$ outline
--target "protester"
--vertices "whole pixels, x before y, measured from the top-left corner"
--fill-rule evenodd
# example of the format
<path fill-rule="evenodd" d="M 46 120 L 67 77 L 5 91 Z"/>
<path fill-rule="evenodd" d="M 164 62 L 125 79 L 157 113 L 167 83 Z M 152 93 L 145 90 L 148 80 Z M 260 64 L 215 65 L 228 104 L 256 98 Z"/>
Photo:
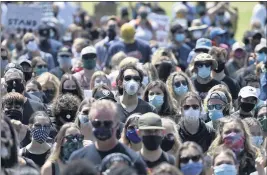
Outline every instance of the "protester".
<path fill-rule="evenodd" d="M 129 115 L 133 114 L 134 113 L 139 113 L 143 114 L 149 112 L 156 112 L 156 108 L 152 106 L 148 103 L 141 99 L 139 99 L 137 93 L 143 80 L 143 73 L 139 69 L 134 66 L 129 65 L 124 67 L 120 70 L 119 74 L 116 80 L 118 91 L 120 95 L 118 108 L 121 119 L 121 122 L 125 122 Z"/>
<path fill-rule="evenodd" d="M 181 111 L 182 116 L 181 121 L 178 125 L 178 132 L 182 142 L 190 141 L 194 141 L 202 147 L 203 152 L 206 152 L 211 144 L 215 137 L 215 130 L 207 125 L 201 120 L 202 104 L 200 97 L 195 93 L 191 92 L 188 92 L 181 101 L 182 110 Z"/>
<path fill-rule="evenodd" d="M 46 113 L 42 111 L 37 111 L 30 117 L 29 121 L 29 125 L 31 132 L 32 139 L 31 143 L 21 149 L 21 155 L 28 158 L 32 160 L 40 167 L 42 167 L 47 157 L 50 153 L 51 146 L 46 142 L 49 136 L 50 131 L 51 127 L 51 123 L 50 119 Z"/>
<path fill-rule="evenodd" d="M 75 77 L 71 74 L 64 74 L 61 79 L 61 80 L 59 88 L 59 95 L 60 95 L 64 94 L 69 93 L 76 96 L 82 101 L 84 97 L 84 95 L 79 83 L 78 82 Z"/>
<path fill-rule="evenodd" d="M 73 123 L 68 123 L 63 125 L 59 131 L 56 139 L 56 143 L 55 147 L 52 151 L 46 162 L 42 167 L 41 172 L 42 175 L 51 175 L 51 174 L 55 175 L 59 175 L 67 165 L 66 164 L 70 156 L 74 151 L 79 149 L 83 147 L 83 136 L 80 131 L 78 127 Z"/>
<path fill-rule="evenodd" d="M 100 71 L 97 71 L 92 75 L 90 83 L 90 88 L 91 90 L 101 85 L 105 85 L 109 87 L 111 87 L 111 84 L 107 76 L 104 72 Z"/>
<path fill-rule="evenodd" d="M 148 84 L 144 92 L 143 99 L 144 100 L 152 105 L 157 109 L 157 113 L 162 117 L 167 116 L 173 116 L 173 118 L 175 121 L 179 121 L 179 119 L 177 115 L 177 110 L 174 106 L 173 102 L 165 84 L 162 81 L 158 80 L 157 81 L 153 81 Z"/>
<path fill-rule="evenodd" d="M 24 78 L 26 82 L 30 80 L 32 77 L 33 70 L 32 67 L 31 61 L 26 59 L 21 59 L 20 61 L 19 59 L 19 64 L 22 66 L 23 70 Z"/>
<path fill-rule="evenodd" d="M 198 175 L 205 174 L 206 169 L 205 165 L 205 161 L 203 152 L 200 146 L 197 144 L 193 142 L 188 141 L 183 143 L 178 151 L 177 158 L 176 167 L 185 175 Z"/>
<path fill-rule="evenodd" d="M 153 168 L 163 162 L 166 162 L 170 164 L 175 165 L 175 158 L 171 155 L 168 154 L 162 150 L 161 145 L 163 138 L 163 133 L 165 129 L 162 125 L 162 122 L 160 116 L 154 113 L 149 112 L 145 114 L 144 114 L 139 118 L 138 125 L 139 134 L 142 139 L 142 147 L 140 151 L 140 154 L 146 163 L 148 167 L 149 168 Z"/>
<path fill-rule="evenodd" d="M 138 134 L 138 121 L 141 115 L 137 114 L 133 114 L 129 116 L 124 125 L 124 128 L 123 128 L 121 137 L 120 142 L 137 152 L 138 152 L 141 150 L 142 146 L 142 141 Z"/>
<path fill-rule="evenodd" d="M 39 56 L 37 56 L 35 57 L 31 60 L 31 65 L 33 69 L 33 77 L 36 78 L 42 74 L 49 71 L 48 70 L 47 63 Z"/>
<path fill-rule="evenodd" d="M 104 158 L 106 156 L 113 153 L 119 152 L 125 154 L 129 156 L 135 168 L 138 172 L 138 174 L 146 174 L 146 166 L 139 155 L 129 148 L 123 144 L 118 141 L 116 135 L 116 131 L 119 125 L 119 121 L 120 119 L 117 113 L 117 109 L 116 105 L 112 102 L 107 100 L 100 100 L 93 103 L 91 109 L 89 113 L 89 119 L 92 124 L 93 128 L 93 133 L 96 139 L 95 143 L 87 147 L 79 150 L 73 153 L 69 159 L 70 161 L 83 158 L 87 160 L 92 162 L 99 170 L 101 162 Z"/>
<path fill-rule="evenodd" d="M 265 138 L 267 134 L 267 110 L 266 101 L 265 103 L 257 107 L 257 109 L 255 111 L 255 116 L 260 123 L 264 134 L 263 134 Z"/>
<path fill-rule="evenodd" d="M 48 102 L 46 96 L 42 90 L 42 88 L 41 84 L 34 79 L 32 79 L 28 81 L 25 88 L 26 88 L 26 92 L 30 94 L 34 95 L 40 99 L 42 103 L 47 104 Z"/>

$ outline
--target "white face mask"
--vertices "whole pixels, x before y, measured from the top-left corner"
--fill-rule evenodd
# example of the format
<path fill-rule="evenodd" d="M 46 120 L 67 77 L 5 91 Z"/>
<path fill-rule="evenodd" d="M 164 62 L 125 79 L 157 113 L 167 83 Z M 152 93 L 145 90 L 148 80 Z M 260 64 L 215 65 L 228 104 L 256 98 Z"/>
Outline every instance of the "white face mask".
<path fill-rule="evenodd" d="M 199 119 L 200 115 L 200 110 L 198 109 L 194 110 L 191 106 L 189 109 L 185 110 L 184 111 L 184 118 L 189 121 L 194 121 Z"/>
<path fill-rule="evenodd" d="M 30 41 L 26 46 L 29 51 L 37 51 L 38 50 L 38 46 L 36 42 L 34 41 Z"/>
<path fill-rule="evenodd" d="M 124 81 L 123 85 L 125 90 L 128 95 L 133 95 L 137 93 L 139 88 L 139 84 L 135 81 L 133 80 L 129 80 L 131 81 Z"/>
<path fill-rule="evenodd" d="M 194 39 L 198 39 L 202 37 L 203 33 L 202 31 L 198 30 L 192 32 L 192 37 L 193 35 Z"/>

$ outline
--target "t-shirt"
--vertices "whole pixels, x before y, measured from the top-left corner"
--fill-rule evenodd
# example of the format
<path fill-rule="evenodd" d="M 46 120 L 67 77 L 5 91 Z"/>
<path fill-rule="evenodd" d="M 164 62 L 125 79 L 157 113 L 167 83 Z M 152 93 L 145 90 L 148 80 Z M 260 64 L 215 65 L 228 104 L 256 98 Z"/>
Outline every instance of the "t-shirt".
<path fill-rule="evenodd" d="M 28 125 L 29 121 L 29 119 L 34 112 L 39 111 L 46 111 L 46 110 L 43 104 L 37 102 L 28 98 L 27 98 L 26 102 L 23 105 L 23 116 L 22 123 L 26 125 Z"/>
<path fill-rule="evenodd" d="M 149 45 L 142 41 L 138 39 L 136 39 L 134 43 L 130 44 L 127 44 L 121 41 L 115 42 L 109 47 L 106 62 L 106 66 L 109 66 L 112 56 L 121 51 L 125 52 L 127 56 L 137 58 L 141 63 L 145 63 L 150 61 L 151 49 Z"/>
<path fill-rule="evenodd" d="M 153 162 L 151 162 L 147 160 L 145 160 L 145 158 L 139 153 L 141 157 L 142 157 L 146 164 L 147 164 L 148 168 L 153 168 L 160 164 L 164 162 L 166 162 L 172 165 L 175 165 L 175 157 L 173 155 L 169 155 L 169 154 L 163 151 L 161 155 L 158 160 L 157 160 Z"/>
<path fill-rule="evenodd" d="M 138 113 L 144 114 L 150 112 L 158 113 L 156 112 L 156 108 L 145 101 L 141 99 L 138 98 L 138 104 L 136 108 L 137 109 L 135 109 L 131 112 L 126 111 L 119 102 L 118 105 L 118 110 L 121 120 L 121 122 L 125 123 L 127 119 L 131 114 Z"/>
<path fill-rule="evenodd" d="M 40 167 L 42 167 L 44 164 L 47 158 L 47 157 L 50 153 L 50 149 L 45 152 L 46 153 L 40 154 L 33 154 L 29 152 L 26 148 L 25 146 L 23 149 L 22 147 L 22 156 L 23 156 L 30 159 L 37 165 Z"/>
<path fill-rule="evenodd" d="M 240 90 L 240 86 L 238 85 L 236 81 L 231 78 L 227 76 L 226 76 L 222 79 L 222 83 L 223 81 L 228 87 L 232 96 L 232 97 L 234 100 L 238 98 L 238 94 Z"/>
<path fill-rule="evenodd" d="M 146 168 L 147 168 L 146 164 L 145 163 L 142 159 L 140 155 L 139 155 L 131 149 L 129 148 L 125 145 L 119 142 L 116 146 L 108 151 L 98 151 L 94 144 L 88 146 L 78 150 L 72 153 L 69 159 L 70 161 L 80 159 L 86 159 L 88 160 L 96 166 L 96 168 L 100 170 L 100 166 L 103 159 L 108 155 L 114 153 L 121 153 L 127 155 L 132 161 L 134 165 L 134 167 L 137 171 L 139 175 L 143 175 L 147 174 Z"/>
<path fill-rule="evenodd" d="M 194 134 L 193 135 L 188 132 L 185 127 L 183 121 L 179 123 L 178 128 L 178 132 L 180 137 L 182 141 L 182 142 L 191 141 L 195 142 L 201 146 L 203 150 L 203 152 L 206 152 L 209 148 L 212 142 L 215 138 L 215 130 L 207 125 L 200 119 L 200 123 L 198 131 Z"/>
<path fill-rule="evenodd" d="M 214 79 L 212 79 L 209 83 L 205 84 L 201 84 L 196 80 L 198 79 L 194 79 L 193 82 L 196 89 L 199 94 L 200 98 L 203 100 L 206 96 L 208 92 L 212 87 L 216 85 L 220 84 L 222 83 Z"/>

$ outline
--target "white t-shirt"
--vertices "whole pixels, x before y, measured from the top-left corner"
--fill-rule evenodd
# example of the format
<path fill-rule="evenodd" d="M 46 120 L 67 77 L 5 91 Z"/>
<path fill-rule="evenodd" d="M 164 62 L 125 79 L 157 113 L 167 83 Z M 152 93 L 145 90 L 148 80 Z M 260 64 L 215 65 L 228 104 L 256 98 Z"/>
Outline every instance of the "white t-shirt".
<path fill-rule="evenodd" d="M 265 21 L 267 16 L 267 12 L 266 8 L 263 4 L 259 4 L 259 3 L 255 5 L 253 9 L 251 20 L 251 22 L 256 20 L 260 21 L 260 22 L 262 25 L 262 29 L 263 29 L 265 25 Z"/>

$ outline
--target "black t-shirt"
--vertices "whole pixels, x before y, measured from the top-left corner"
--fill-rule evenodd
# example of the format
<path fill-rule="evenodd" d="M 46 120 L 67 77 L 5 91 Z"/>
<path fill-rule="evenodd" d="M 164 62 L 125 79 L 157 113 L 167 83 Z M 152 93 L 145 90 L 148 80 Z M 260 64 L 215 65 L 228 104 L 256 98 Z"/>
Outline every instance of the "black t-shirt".
<path fill-rule="evenodd" d="M 32 100 L 28 98 L 27 99 L 23 106 L 23 116 L 22 123 L 26 125 L 28 125 L 29 121 L 29 119 L 34 112 L 39 111 L 46 111 L 46 110 L 43 104 L 42 103 L 38 103 L 37 101 Z"/>
<path fill-rule="evenodd" d="M 203 152 L 206 152 L 214 139 L 215 139 L 215 130 L 207 125 L 200 119 L 200 124 L 199 129 L 196 133 L 192 135 L 188 132 L 184 126 L 183 121 L 180 122 L 178 126 L 178 132 L 180 137 L 182 141 L 182 142 L 191 141 L 195 142 L 201 146 L 203 150 Z"/>
<path fill-rule="evenodd" d="M 196 80 L 198 79 L 194 79 L 193 81 L 194 85 L 202 100 L 205 98 L 208 92 L 212 87 L 216 85 L 221 84 L 221 82 L 214 79 L 210 79 L 212 80 L 208 83 L 206 84 L 201 84 Z"/>
<path fill-rule="evenodd" d="M 163 151 L 161 155 L 158 160 L 157 160 L 153 162 L 151 162 L 147 160 L 145 160 L 145 158 L 139 153 L 141 157 L 142 157 L 146 164 L 147 164 L 148 168 L 153 168 L 160 164 L 164 162 L 166 162 L 172 165 L 175 165 L 175 157 Z"/>
<path fill-rule="evenodd" d="M 26 148 L 25 146 L 23 149 L 22 147 L 22 156 L 23 156 L 30 159 L 37 165 L 40 167 L 42 167 L 44 164 L 47 158 L 50 153 L 50 150 L 49 150 L 42 154 L 33 154 L 29 152 Z"/>
<path fill-rule="evenodd" d="M 72 154 L 69 160 L 86 159 L 90 161 L 92 163 L 100 170 L 101 163 L 105 156 L 106 156 L 113 153 L 121 153 L 127 155 L 132 161 L 134 165 L 134 167 L 137 171 L 139 175 L 145 175 L 147 174 L 146 165 L 144 161 L 142 160 L 141 156 L 129 148 L 125 145 L 119 142 L 115 147 L 108 151 L 98 151 L 94 144 L 91 145 L 78 150 L 72 153 Z"/>
<path fill-rule="evenodd" d="M 138 104 L 136 108 L 137 109 L 135 109 L 131 112 L 129 112 L 124 109 L 120 103 L 118 103 L 118 110 L 121 120 L 121 122 L 125 123 L 127 119 L 131 114 L 137 113 L 146 114 L 144 113 L 152 112 L 157 113 L 156 110 L 157 109 L 145 101 L 141 99 L 138 98 Z"/>
<path fill-rule="evenodd" d="M 232 96 L 232 97 L 235 101 L 238 97 L 238 94 L 240 90 L 240 86 L 238 85 L 236 81 L 231 78 L 227 76 L 225 76 L 222 80 L 228 87 Z"/>

